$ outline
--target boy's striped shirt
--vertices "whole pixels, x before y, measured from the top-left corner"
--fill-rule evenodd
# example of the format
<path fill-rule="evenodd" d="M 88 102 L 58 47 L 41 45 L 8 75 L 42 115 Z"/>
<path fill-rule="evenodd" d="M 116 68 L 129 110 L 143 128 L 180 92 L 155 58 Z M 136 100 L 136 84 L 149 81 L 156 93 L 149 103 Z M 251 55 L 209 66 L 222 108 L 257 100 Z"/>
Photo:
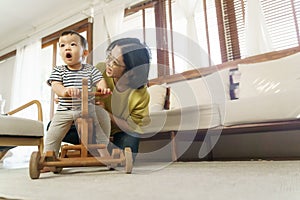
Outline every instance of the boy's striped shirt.
<path fill-rule="evenodd" d="M 101 80 L 102 79 L 102 75 L 100 71 L 93 66 L 88 64 L 82 64 L 82 68 L 79 70 L 71 70 L 65 65 L 58 66 L 54 67 L 49 79 L 48 79 L 47 83 L 51 86 L 52 81 L 55 81 L 62 82 L 63 86 L 67 88 L 68 87 L 75 87 L 81 89 L 82 89 L 82 79 L 87 77 L 88 81 L 88 91 L 92 91 L 93 86 L 95 86 L 97 82 Z M 75 98 L 72 99 L 68 98 L 59 97 L 59 104 L 57 110 L 57 111 L 70 110 L 77 110 L 81 108 L 81 99 Z"/>

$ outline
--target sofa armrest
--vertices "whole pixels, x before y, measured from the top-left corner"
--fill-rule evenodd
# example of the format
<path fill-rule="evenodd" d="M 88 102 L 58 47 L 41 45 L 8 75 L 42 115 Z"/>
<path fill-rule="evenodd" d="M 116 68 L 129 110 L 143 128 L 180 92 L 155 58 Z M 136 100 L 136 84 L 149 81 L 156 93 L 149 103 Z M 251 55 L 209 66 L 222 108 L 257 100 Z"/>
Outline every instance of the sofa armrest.
<path fill-rule="evenodd" d="M 37 100 L 33 100 L 13 110 L 8 112 L 7 114 L 10 115 L 12 115 L 29 107 L 30 107 L 30 106 L 35 104 L 37 106 L 38 112 L 38 120 L 42 122 L 43 120 L 42 108 L 41 103 Z"/>

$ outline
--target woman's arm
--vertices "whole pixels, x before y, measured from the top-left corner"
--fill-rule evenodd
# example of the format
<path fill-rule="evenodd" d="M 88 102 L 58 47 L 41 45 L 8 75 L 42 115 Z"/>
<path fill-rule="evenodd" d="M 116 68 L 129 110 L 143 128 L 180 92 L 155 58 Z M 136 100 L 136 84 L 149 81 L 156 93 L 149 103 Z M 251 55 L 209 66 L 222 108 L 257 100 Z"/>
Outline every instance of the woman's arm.
<path fill-rule="evenodd" d="M 129 105 L 128 106 L 129 116 L 125 119 L 117 117 L 110 113 L 111 120 L 113 124 L 115 124 L 121 129 L 128 132 L 139 132 L 141 131 L 141 127 L 147 125 L 150 121 L 148 104 L 150 99 L 148 94 L 140 96 L 141 95 L 135 95 L 131 96 Z"/>

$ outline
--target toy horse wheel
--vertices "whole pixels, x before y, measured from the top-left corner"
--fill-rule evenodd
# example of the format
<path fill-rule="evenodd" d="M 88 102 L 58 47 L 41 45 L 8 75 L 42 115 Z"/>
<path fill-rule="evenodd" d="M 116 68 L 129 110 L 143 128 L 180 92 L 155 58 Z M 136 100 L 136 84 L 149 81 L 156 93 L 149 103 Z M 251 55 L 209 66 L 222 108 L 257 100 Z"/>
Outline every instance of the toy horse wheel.
<path fill-rule="evenodd" d="M 125 151 L 125 171 L 128 175 L 129 174 L 132 172 L 133 164 L 133 160 L 131 148 L 127 147 L 126 147 L 124 151 Z"/>
<path fill-rule="evenodd" d="M 29 172 L 31 179 L 38 179 L 40 175 L 40 169 L 39 162 L 41 157 L 39 152 L 36 151 L 31 154 L 29 169 Z"/>

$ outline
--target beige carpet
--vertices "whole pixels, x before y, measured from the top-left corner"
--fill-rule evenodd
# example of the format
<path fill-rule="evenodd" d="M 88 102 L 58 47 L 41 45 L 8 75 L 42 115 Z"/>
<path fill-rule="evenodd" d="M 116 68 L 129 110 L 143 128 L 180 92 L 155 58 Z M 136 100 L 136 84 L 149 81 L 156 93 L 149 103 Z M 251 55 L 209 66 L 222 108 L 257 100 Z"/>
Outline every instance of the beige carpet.
<path fill-rule="evenodd" d="M 131 200 L 169 199 L 176 200 L 198 199 L 215 200 L 254 200 L 258 199 L 287 200 L 300 199 L 300 161 L 244 161 L 236 162 L 179 162 L 167 165 L 160 163 L 156 163 L 140 164 L 134 168 L 134 174 L 126 174 L 122 171 L 108 171 L 104 168 L 82 168 L 64 169 L 62 174 L 57 175 L 52 173 L 42 174 L 39 180 L 30 180 L 28 173 L 28 169 L 0 169 L 0 197 L 13 199 L 32 200 L 88 199 Z"/>

